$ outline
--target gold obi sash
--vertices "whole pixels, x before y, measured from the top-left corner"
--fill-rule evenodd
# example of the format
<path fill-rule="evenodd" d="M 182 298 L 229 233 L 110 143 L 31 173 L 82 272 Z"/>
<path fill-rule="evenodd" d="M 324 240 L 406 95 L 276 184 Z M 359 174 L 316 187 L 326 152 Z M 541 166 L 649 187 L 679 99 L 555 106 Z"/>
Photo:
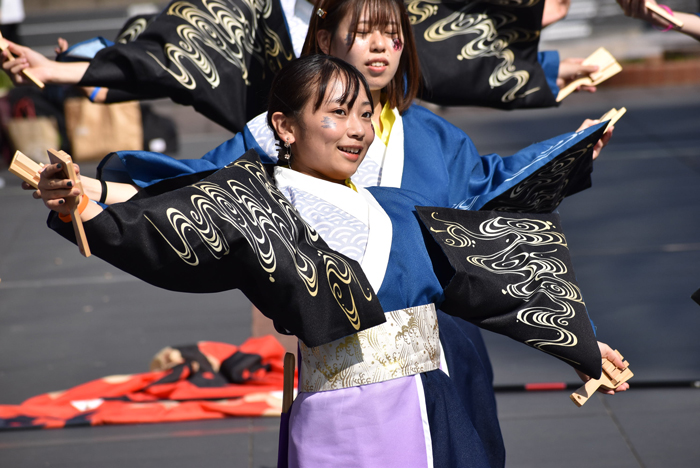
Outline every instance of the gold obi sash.
<path fill-rule="evenodd" d="M 299 392 L 318 392 L 371 384 L 437 369 L 440 365 L 440 350 L 438 321 L 434 303 L 385 313 L 387 322 L 318 347 L 310 348 L 300 342 L 301 362 Z"/>

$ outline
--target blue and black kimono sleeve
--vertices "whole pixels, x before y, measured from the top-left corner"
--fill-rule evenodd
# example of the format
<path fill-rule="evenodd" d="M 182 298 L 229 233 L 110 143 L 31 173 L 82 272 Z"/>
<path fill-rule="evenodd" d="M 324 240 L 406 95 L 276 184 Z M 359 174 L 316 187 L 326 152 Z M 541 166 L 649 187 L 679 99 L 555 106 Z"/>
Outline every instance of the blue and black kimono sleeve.
<path fill-rule="evenodd" d="M 175 291 L 205 293 L 239 288 L 282 332 L 296 335 L 309 346 L 317 346 L 384 322 L 384 313 L 359 264 L 330 249 L 315 231 L 308 226 L 270 180 L 256 153 L 251 151 L 232 164 L 192 185 L 158 195 L 137 198 L 132 201 L 111 206 L 83 226 L 94 255 L 123 270 L 153 285 Z M 51 215 L 48 225 L 74 242 L 70 226 Z"/>
<path fill-rule="evenodd" d="M 601 137 L 607 124 L 601 123 L 581 131 L 562 135 L 529 146 L 510 156 L 504 157 L 497 154 L 480 155 L 470 138 L 461 130 L 438 116 L 419 106 L 413 106 L 403 115 L 404 133 L 410 135 L 405 146 L 405 160 L 402 187 L 409 187 L 421 193 L 431 193 L 441 205 L 471 210 L 490 209 L 520 212 L 552 212 L 565 197 L 591 186 L 592 156 L 594 145 Z M 436 192 L 434 186 L 446 187 L 444 191 Z"/>

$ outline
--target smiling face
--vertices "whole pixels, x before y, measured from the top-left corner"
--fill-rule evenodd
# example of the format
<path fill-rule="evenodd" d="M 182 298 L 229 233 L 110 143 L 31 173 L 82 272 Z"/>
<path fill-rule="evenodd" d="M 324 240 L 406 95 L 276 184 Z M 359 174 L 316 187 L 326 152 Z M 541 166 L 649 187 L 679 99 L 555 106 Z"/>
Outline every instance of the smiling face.
<path fill-rule="evenodd" d="M 402 33 L 398 19 L 390 19 L 383 24 L 373 25 L 367 7 L 357 20 L 357 26 L 353 21 L 353 14 L 349 13 L 342 19 L 334 33 L 323 30 L 319 30 L 317 39 L 320 47 L 326 53 L 341 59 L 355 66 L 366 78 L 372 91 L 382 90 L 390 83 L 397 71 L 403 50 L 404 37 Z"/>
<path fill-rule="evenodd" d="M 288 141 L 291 145 L 292 155 L 289 165 L 292 169 L 314 177 L 341 184 L 357 170 L 374 138 L 374 131 L 371 124 L 372 106 L 363 86 L 361 87 L 354 102 L 348 98 L 343 81 L 335 77 L 329 81 L 324 98 L 318 109 L 314 110 L 314 102 L 308 102 L 296 118 L 285 117 L 280 111 L 272 116 L 273 125 L 282 141 Z"/>

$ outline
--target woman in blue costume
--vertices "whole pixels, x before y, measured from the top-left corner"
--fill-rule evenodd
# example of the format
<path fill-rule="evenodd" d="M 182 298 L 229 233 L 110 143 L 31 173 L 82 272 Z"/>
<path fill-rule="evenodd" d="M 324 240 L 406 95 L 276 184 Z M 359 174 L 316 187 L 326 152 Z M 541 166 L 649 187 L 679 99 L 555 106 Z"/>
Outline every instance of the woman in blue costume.
<path fill-rule="evenodd" d="M 487 201 L 519 184 L 585 137 L 591 131 L 566 135 L 529 147 L 510 157 L 502 158 L 495 154 L 480 156 L 468 136 L 438 116 L 413 103 L 420 81 L 415 45 L 407 15 L 402 2 L 391 0 L 372 2 L 349 0 L 322 2 L 321 13 L 312 15 L 305 53 L 327 53 L 345 59 L 358 68 L 368 80 L 375 105 L 372 120 L 377 133 L 367 155 L 352 180 L 358 186 L 402 187 L 429 196 L 435 205 L 478 209 Z M 100 167 L 103 179 L 128 183 L 123 185 L 109 183 L 105 202 L 110 203 L 122 201 L 136 192 L 135 186 L 146 187 L 165 179 L 223 167 L 250 149 L 256 149 L 264 162 L 276 162 L 278 149 L 264 114 L 249 123 L 244 131 L 200 159 L 180 161 L 154 153 L 121 152 L 105 160 Z M 493 457 L 492 466 L 501 466 L 505 457 L 496 415 L 495 401 L 491 388 L 493 376 L 481 335 L 475 327 L 461 320 L 439 313 L 444 351 L 443 369 L 454 379 L 483 439 L 494 445 L 488 451 Z M 104 194 L 98 181 L 82 178 L 90 198 L 99 199 Z"/>
<path fill-rule="evenodd" d="M 94 254 L 153 284 L 170 289 L 201 292 L 239 287 L 279 327 L 298 335 L 301 341 L 300 391 L 290 414 L 289 466 L 337 466 L 492 467 L 492 448 L 476 427 L 475 419 L 465 408 L 454 382 L 441 371 L 436 307 L 446 298 L 433 256 L 429 254 L 429 243 L 413 209 L 417 205 L 435 205 L 434 199 L 398 188 L 355 188 L 350 178 L 360 165 L 374 137 L 372 96 L 361 74 L 338 59 L 315 55 L 288 66 L 274 81 L 269 120 L 289 158 L 289 165 L 272 168 L 275 186 L 269 182 L 254 151 L 192 186 L 103 208 L 61 180 L 53 179 L 61 169 L 51 164 L 42 174 L 42 197 L 49 208 L 66 213 L 65 196 L 80 196 L 80 214 Z M 348 284 L 359 284 L 351 310 L 336 307 L 333 300 L 321 301 L 325 289 L 338 291 L 321 258 L 346 266 Z M 380 324 L 353 308 L 373 299 L 375 290 L 386 322 Z M 584 325 L 578 341 L 596 344 L 589 322 L 577 320 Z M 71 229 L 52 215 L 50 224 L 63 232 Z M 592 374 L 600 365 L 599 356 L 590 356 Z M 357 324 L 355 333 L 344 333 L 348 320 Z M 606 345 L 600 346 L 606 357 L 612 353 Z M 335 255 L 325 243 L 346 256 Z M 300 225 L 299 215 L 312 226 Z M 308 316 L 319 311 L 323 314 L 310 320 Z M 287 303 L 283 309 L 275 301 Z"/>

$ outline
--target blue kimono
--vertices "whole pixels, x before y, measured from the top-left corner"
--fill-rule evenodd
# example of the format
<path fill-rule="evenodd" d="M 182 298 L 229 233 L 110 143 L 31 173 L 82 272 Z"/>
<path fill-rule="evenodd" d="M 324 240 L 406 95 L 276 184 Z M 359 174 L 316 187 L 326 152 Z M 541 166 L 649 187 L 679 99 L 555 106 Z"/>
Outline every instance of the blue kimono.
<path fill-rule="evenodd" d="M 496 461 L 491 440 L 478 427 L 493 408 L 477 406 L 471 415 L 454 380 L 441 371 L 436 308 L 445 300 L 444 279 L 432 241 L 415 214 L 415 205 L 434 205 L 434 201 L 414 192 L 394 188 L 376 187 L 357 191 L 279 167 L 275 169 L 276 189 L 270 186 L 259 168 L 243 173 L 244 177 L 220 175 L 216 182 L 207 179 L 183 190 L 115 205 L 84 224 L 86 233 L 94 242 L 94 254 L 156 285 L 182 291 L 221 290 L 237 286 L 278 324 L 293 317 L 288 326 L 303 335 L 307 314 L 321 312 L 309 325 L 313 328 L 324 315 L 329 318 L 334 301 L 301 303 L 318 297 L 330 272 L 338 278 L 337 267 L 323 269 L 322 262 L 312 273 L 309 262 L 329 251 L 320 245 L 303 251 L 300 243 L 316 237 L 317 230 L 292 228 L 300 216 L 312 225 L 326 223 L 325 239 L 361 267 L 360 283 L 369 282 L 385 314 L 386 323 L 358 325 L 357 332 L 313 345 L 301 344 L 300 393 L 292 406 L 289 421 L 289 467 L 317 467 L 334 466 L 491 467 Z M 266 301 L 292 289 L 300 300 L 289 303 L 287 309 Z M 489 387 L 471 387 L 474 399 L 481 398 L 488 404 L 494 397 Z M 250 160 L 229 166 L 226 170 L 235 171 L 256 165 Z M 52 226 L 71 232 L 68 224 L 61 224 L 52 216 Z M 369 299 L 374 293 L 360 292 Z"/>
<path fill-rule="evenodd" d="M 455 206 L 466 209 L 479 209 L 495 197 L 515 187 L 555 158 L 590 135 L 597 127 L 561 136 L 530 146 L 509 157 L 504 158 L 495 154 L 480 156 L 470 138 L 459 129 L 423 107 L 413 105 L 401 116 L 394 109 L 395 119 L 387 146 L 377 136 L 353 180 L 358 187 L 399 187 L 430 196 L 432 204 L 438 206 Z M 482 441 L 489 448 L 485 451 L 491 459 L 491 466 L 503 466 L 505 459 L 503 443 L 496 415 L 495 398 L 491 389 L 493 374 L 481 334 L 476 327 L 460 319 L 438 312 L 444 357 L 443 368 L 449 374 Z M 141 187 L 147 187 L 167 179 L 218 169 L 227 165 L 250 149 L 255 149 L 264 162 L 273 163 L 277 158 L 275 141 L 263 114 L 249 122 L 245 130 L 199 159 L 177 160 L 156 153 L 142 152 L 115 152 L 100 164 L 97 175 L 106 180 L 134 183 Z"/>

